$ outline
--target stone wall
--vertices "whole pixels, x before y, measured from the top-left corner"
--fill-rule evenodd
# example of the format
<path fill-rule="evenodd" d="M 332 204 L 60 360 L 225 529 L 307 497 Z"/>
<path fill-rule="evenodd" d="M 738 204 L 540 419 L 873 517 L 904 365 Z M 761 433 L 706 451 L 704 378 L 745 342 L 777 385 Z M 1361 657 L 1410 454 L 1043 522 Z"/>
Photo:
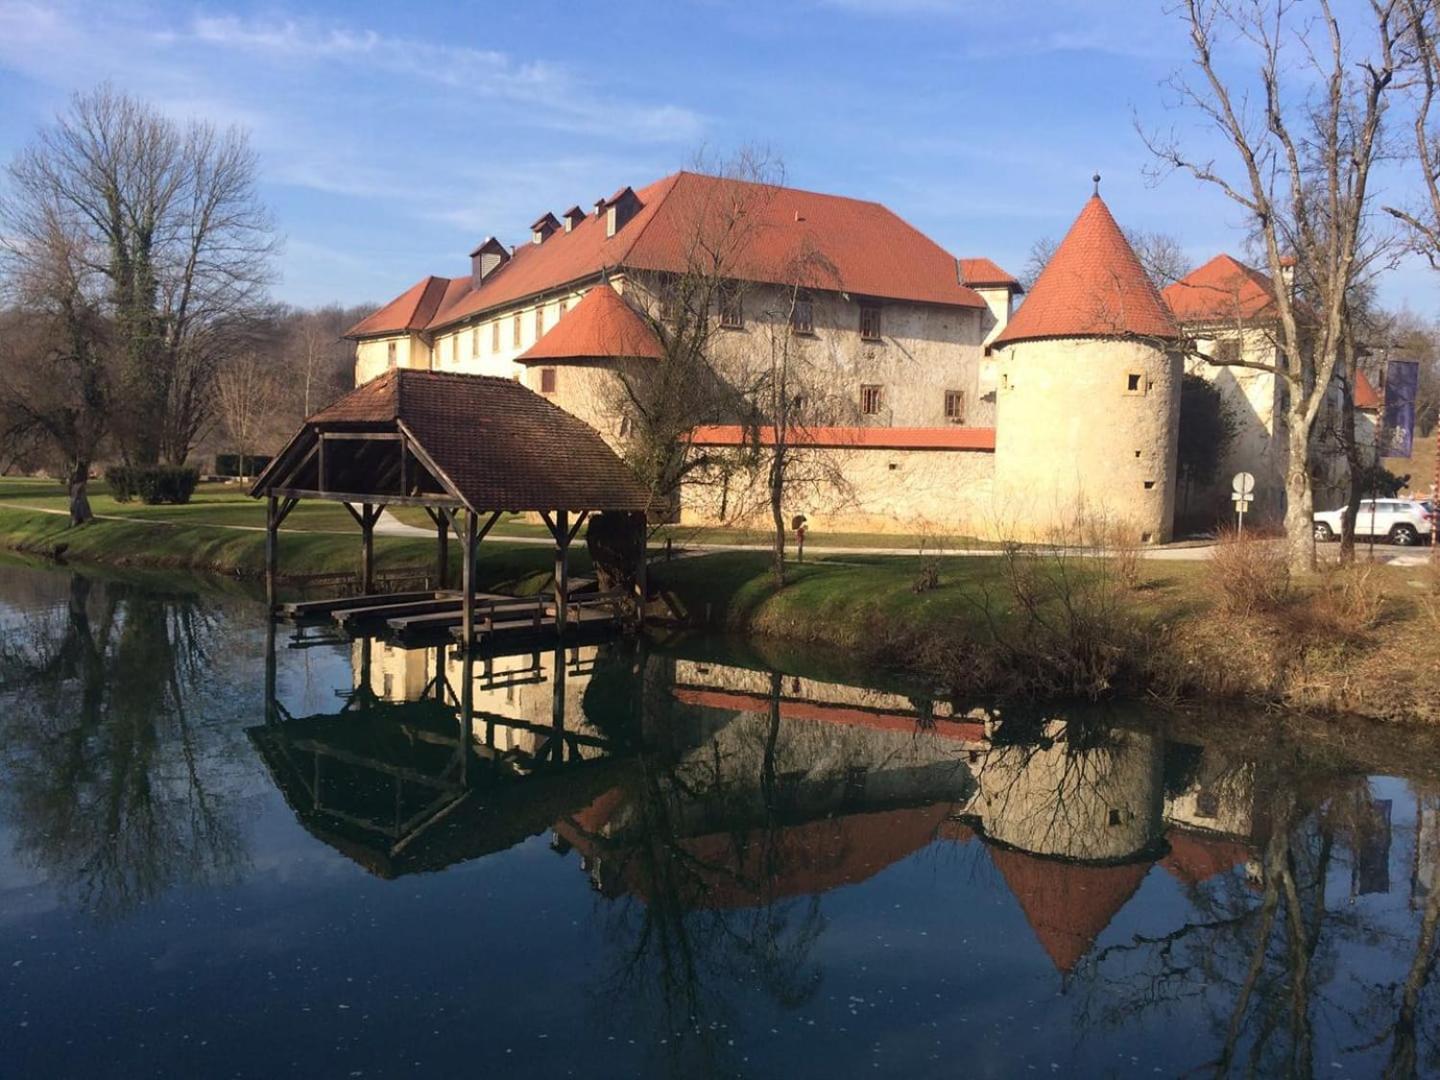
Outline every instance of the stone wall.
<path fill-rule="evenodd" d="M 1046 540 L 1076 534 L 1077 526 L 1102 519 L 1123 527 L 1135 542 L 1160 543 L 1170 539 L 1174 506 L 1181 364 L 1179 356 L 1141 342 L 1104 339 L 1057 339 L 1015 343 L 1000 349 L 995 480 L 996 531 L 1011 538 Z"/>
<path fill-rule="evenodd" d="M 807 518 L 811 542 L 824 543 L 824 533 L 856 531 L 932 535 L 937 539 L 989 535 L 996 512 L 991 495 L 996 456 L 984 451 L 948 450 L 825 449 L 802 452 L 794 467 L 796 478 L 784 506 L 785 521 L 800 513 Z M 728 524 L 770 528 L 769 508 L 762 475 L 754 484 L 744 472 L 736 472 L 726 484 L 718 470 L 699 474 L 682 492 L 681 523 L 708 526 Z"/>

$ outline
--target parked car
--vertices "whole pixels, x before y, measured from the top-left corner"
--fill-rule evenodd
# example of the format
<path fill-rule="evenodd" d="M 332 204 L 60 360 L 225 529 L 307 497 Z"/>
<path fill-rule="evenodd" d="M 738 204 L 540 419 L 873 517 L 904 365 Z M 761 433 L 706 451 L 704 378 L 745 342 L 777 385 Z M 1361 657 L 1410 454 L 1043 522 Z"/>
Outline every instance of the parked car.
<path fill-rule="evenodd" d="M 1430 536 L 1435 521 L 1435 507 L 1430 501 L 1398 499 L 1367 499 L 1361 501 L 1356 523 L 1356 536 L 1383 539 L 1398 545 L 1413 545 Z M 1343 507 L 1318 513 L 1313 514 L 1315 539 L 1322 542 L 1338 539 L 1341 534 L 1344 511 Z"/>

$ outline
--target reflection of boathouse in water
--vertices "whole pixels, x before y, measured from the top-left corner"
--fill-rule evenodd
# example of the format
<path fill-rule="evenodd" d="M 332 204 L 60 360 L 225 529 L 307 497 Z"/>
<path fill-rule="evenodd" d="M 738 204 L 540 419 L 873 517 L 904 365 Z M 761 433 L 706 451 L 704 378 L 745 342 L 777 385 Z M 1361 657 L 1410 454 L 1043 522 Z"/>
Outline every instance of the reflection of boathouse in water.
<path fill-rule="evenodd" d="M 581 866 L 601 894 L 700 910 L 760 907 L 861 882 L 934 845 L 976 845 L 1006 885 L 1055 968 L 1069 974 L 1158 862 L 1184 888 L 1249 864 L 1264 825 L 1255 815 L 1255 770 L 1148 730 L 1080 720 L 1042 720 L 955 713 L 945 701 L 612 645 L 551 648 L 511 656 L 465 659 L 442 648 L 408 649 L 360 638 L 352 644 L 353 683 L 332 715 L 293 718 L 273 699 L 268 723 L 250 732 L 295 813 L 313 834 L 373 872 L 390 877 L 484 856 L 548 831 L 557 853 L 579 852 Z"/>

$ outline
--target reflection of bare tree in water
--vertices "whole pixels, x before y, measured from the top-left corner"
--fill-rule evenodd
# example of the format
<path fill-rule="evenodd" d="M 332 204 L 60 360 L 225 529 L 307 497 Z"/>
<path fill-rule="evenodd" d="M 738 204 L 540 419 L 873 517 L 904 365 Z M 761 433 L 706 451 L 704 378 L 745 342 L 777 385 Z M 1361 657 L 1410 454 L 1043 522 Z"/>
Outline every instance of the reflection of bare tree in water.
<path fill-rule="evenodd" d="M 1132 1025 L 1140 1014 L 1188 1002 L 1208 1007 L 1219 1050 L 1199 1071 L 1217 1074 L 1309 1076 L 1314 1073 L 1315 1028 L 1378 1032 L 1372 1039 L 1340 1048 L 1352 1052 L 1391 1043 L 1387 1075 L 1415 1076 L 1423 990 L 1433 969 L 1440 890 L 1431 889 L 1415 942 L 1363 920 L 1351 904 L 1326 907 L 1326 887 L 1339 846 L 1349 850 L 1353 860 L 1374 823 L 1368 784 L 1363 778 L 1309 780 L 1293 759 L 1263 766 L 1255 786 L 1268 832 L 1259 854 L 1258 883 L 1227 874 L 1189 892 L 1194 915 L 1184 926 L 1162 936 L 1139 936 L 1096 952 L 1079 971 L 1082 994 L 1079 1028 Z M 1339 946 L 1347 942 L 1391 946 L 1399 957 L 1414 944 L 1413 960 L 1402 984 L 1371 984 L 1349 975 L 1337 979 Z"/>
<path fill-rule="evenodd" d="M 4 802 L 16 832 L 18 854 L 43 870 L 82 907 L 105 918 L 119 915 L 172 886 L 231 879 L 246 858 L 234 816 L 208 784 L 201 765 L 217 749 L 207 741 L 216 729 L 195 722 L 188 709 L 203 683 L 214 676 L 215 651 L 221 631 L 217 613 L 196 598 L 165 597 L 117 583 L 93 584 L 76 574 L 65 610 L 35 619 L 8 638 L 0 658 L 0 747 L 7 781 Z"/>
<path fill-rule="evenodd" d="M 817 895 L 783 899 L 771 886 L 785 870 L 780 835 L 785 823 L 786 801 L 775 763 L 781 734 L 778 674 L 773 681 L 771 712 L 764 731 L 758 778 L 740 776 L 717 755 L 670 765 L 651 753 L 639 758 L 623 839 L 591 838 L 609 861 L 606 874 L 634 885 L 643 896 L 627 895 L 605 905 L 605 932 L 615 946 L 616 966 L 600 987 L 600 999 L 608 1011 L 623 1003 L 636 1014 L 633 1029 L 653 1031 L 672 1075 L 685 1077 L 744 1072 L 733 1055 L 738 1036 L 731 998 L 755 987 L 786 1009 L 804 1005 L 819 987 L 819 969 L 809 957 L 824 926 Z M 729 852 L 721 857 L 686 846 L 685 808 L 704 799 L 707 815 L 735 822 L 728 838 Z M 748 898 L 739 905 L 712 902 L 720 890 Z M 757 816 L 754 795 L 757 785 L 761 797 Z"/>

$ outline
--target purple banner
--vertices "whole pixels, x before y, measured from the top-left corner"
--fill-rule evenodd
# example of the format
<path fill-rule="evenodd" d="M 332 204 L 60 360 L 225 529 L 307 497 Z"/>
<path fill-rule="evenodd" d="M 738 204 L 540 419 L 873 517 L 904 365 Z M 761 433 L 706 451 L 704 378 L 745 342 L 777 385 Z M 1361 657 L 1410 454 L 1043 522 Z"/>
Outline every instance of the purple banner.
<path fill-rule="evenodd" d="M 1386 457 L 1409 458 L 1413 451 L 1416 404 L 1419 379 L 1419 362 L 1393 359 L 1387 366 L 1384 393 L 1384 414 L 1380 440 L 1381 454 Z"/>

